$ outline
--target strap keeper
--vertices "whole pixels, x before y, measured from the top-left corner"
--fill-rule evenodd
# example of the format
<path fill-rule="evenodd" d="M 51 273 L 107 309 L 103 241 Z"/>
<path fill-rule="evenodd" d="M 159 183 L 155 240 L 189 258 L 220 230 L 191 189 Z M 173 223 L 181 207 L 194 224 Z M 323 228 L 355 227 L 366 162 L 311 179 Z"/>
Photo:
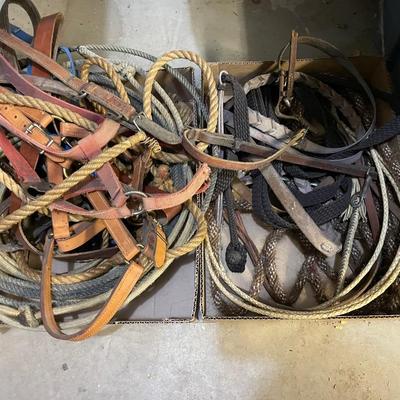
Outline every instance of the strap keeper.
<path fill-rule="evenodd" d="M 53 138 L 49 138 L 48 143 L 47 141 L 46 147 L 50 147 L 54 142 Z M 45 151 L 43 149 L 42 151 L 41 149 L 40 154 L 43 155 Z"/>

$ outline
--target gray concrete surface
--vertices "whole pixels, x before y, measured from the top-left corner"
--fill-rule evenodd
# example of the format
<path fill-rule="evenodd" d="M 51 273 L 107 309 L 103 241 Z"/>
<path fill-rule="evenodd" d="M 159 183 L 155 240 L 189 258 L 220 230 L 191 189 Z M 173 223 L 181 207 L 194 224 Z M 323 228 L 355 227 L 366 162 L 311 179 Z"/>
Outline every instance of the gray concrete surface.
<path fill-rule="evenodd" d="M 397 399 L 400 395 L 397 365 L 400 355 L 399 337 L 400 320 L 368 320 L 309 322 L 253 321 L 184 324 L 121 326 L 83 343 L 66 343 L 56 341 L 42 334 L 10 330 L 0 336 L 0 377 L 1 399 L 35 400 L 52 399 L 100 400 L 125 399 L 167 400 L 174 399 L 207 399 L 296 400 L 339 399 L 364 400 Z"/>
<path fill-rule="evenodd" d="M 110 327 L 99 336 L 83 343 L 66 343 L 53 340 L 45 334 L 14 330 L 0 330 L 0 398 L 28 400 L 45 399 L 261 399 L 275 400 L 286 399 L 396 399 L 400 394 L 397 366 L 400 354 L 399 320 L 389 319 L 316 321 L 314 322 L 273 321 L 203 322 L 188 324 L 159 324 Z M 117 43 L 143 49 L 156 55 L 173 48 L 186 48 L 200 52 L 210 60 L 247 59 L 273 59 L 293 28 L 331 40 L 348 54 L 381 54 L 378 1 L 368 0 L 181 0 L 90 1 L 74 0 L 35 0 L 42 14 L 62 10 L 66 18 L 62 41 L 68 44 L 95 42 Z M 22 13 L 16 13 L 16 21 L 23 19 Z"/>

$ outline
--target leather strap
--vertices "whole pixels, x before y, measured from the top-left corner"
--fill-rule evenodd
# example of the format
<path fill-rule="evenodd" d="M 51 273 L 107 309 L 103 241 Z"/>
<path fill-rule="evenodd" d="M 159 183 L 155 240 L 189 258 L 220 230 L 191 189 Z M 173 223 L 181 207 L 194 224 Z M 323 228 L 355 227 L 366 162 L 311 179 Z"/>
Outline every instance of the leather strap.
<path fill-rule="evenodd" d="M 112 236 L 121 252 L 126 260 L 130 260 L 139 253 L 139 249 L 136 244 L 136 242 L 124 224 L 120 220 L 114 219 L 109 220 L 104 220 L 104 222 L 111 236 Z M 87 193 L 87 198 L 95 209 L 99 211 L 111 208 L 106 198 L 103 193 L 99 192 Z"/>
<path fill-rule="evenodd" d="M 274 154 L 274 151 L 262 146 L 252 143 L 235 141 L 233 137 L 229 135 L 219 134 L 211 134 L 203 130 L 192 130 L 184 132 L 182 144 L 187 153 L 197 160 L 206 163 L 212 167 L 230 170 L 241 170 L 248 171 L 262 168 L 271 162 L 263 160 L 254 162 L 232 161 L 219 158 L 212 156 L 200 151 L 195 145 L 196 141 L 203 142 L 241 151 L 260 157 L 267 158 Z M 314 168 L 358 177 L 365 177 L 368 168 L 361 166 L 342 164 L 323 159 L 318 159 L 313 157 L 285 152 L 277 157 L 277 160 Z M 371 174 L 375 177 L 374 170 Z"/>
<path fill-rule="evenodd" d="M 161 193 L 150 197 L 143 198 L 143 208 L 148 211 L 168 209 L 182 204 L 193 197 L 196 194 L 201 193 L 208 189 L 208 184 L 205 184 L 209 177 L 211 171 L 207 164 L 202 164 L 190 182 L 182 190 L 172 193 L 165 194 Z"/>
<path fill-rule="evenodd" d="M 12 124 L 14 128 L 18 130 L 22 139 L 36 145 L 40 146 L 42 150 L 53 149 L 61 153 L 62 151 L 61 147 L 55 143 L 49 135 L 38 125 L 33 123 L 21 112 L 16 107 L 6 104 L 0 104 L 0 113 L 2 117 L 8 121 L 8 125 Z M 49 158 L 56 162 L 60 163 L 64 162 L 64 158 L 55 156 L 53 154 L 49 154 Z M 30 140 L 26 140 L 28 136 Z"/>
<path fill-rule="evenodd" d="M 63 81 L 65 85 L 76 92 L 79 97 L 87 96 L 92 100 L 102 105 L 114 113 L 112 117 L 131 130 L 137 130 L 137 126 L 149 133 L 160 141 L 172 145 L 177 145 L 182 141 L 178 135 L 172 135 L 171 132 L 141 114 L 137 114 L 135 109 L 131 105 L 126 103 L 116 96 L 99 86 L 93 83 L 86 83 L 75 77 L 53 60 L 37 52 L 17 39 L 22 46 L 22 48 L 30 54 L 34 51 L 35 57 L 29 57 L 47 70 L 53 75 Z M 24 94 L 57 104 L 81 115 L 97 123 L 101 123 L 104 118 L 100 115 L 79 107 L 47 94 L 35 86 L 30 82 L 29 78 L 24 78 L 0 53 L 0 71 L 4 78 L 10 83 L 19 91 Z M 13 38 L 5 32 L 0 30 L 0 41 L 5 37 L 10 38 L 13 42 Z M 63 75 L 66 81 L 59 78 L 59 74 Z M 71 95 L 66 90 L 65 95 Z M 46 69 L 45 65 L 52 66 Z M 37 60 L 43 60 L 42 64 Z M 120 120 L 124 117 L 126 121 Z M 57 73 L 53 73 L 55 68 Z"/>
<path fill-rule="evenodd" d="M 130 121 L 136 114 L 136 110 L 131 106 L 115 95 L 99 86 L 95 84 L 85 82 L 74 76 L 56 62 L 35 49 L 30 47 L 22 41 L 12 36 L 4 30 L 0 30 L 0 42 L 16 51 L 21 53 L 50 73 L 78 93 L 87 96 L 90 100 L 99 104 L 114 112 L 118 116 Z"/>
<path fill-rule="evenodd" d="M 105 118 L 101 115 L 77 106 L 50 95 L 39 89 L 30 82 L 29 78 L 21 74 L 6 60 L 4 56 L 0 54 L 0 71 L 8 83 L 13 85 L 19 92 L 25 95 L 33 97 L 58 105 L 76 113 L 94 122 L 99 124 L 103 122 Z"/>
<path fill-rule="evenodd" d="M 365 80 L 348 58 L 337 48 L 328 42 L 317 38 L 306 36 L 298 36 L 296 39 L 296 45 L 301 44 L 307 45 L 316 48 L 332 58 L 347 71 L 351 74 L 364 91 L 368 98 L 371 104 L 373 114 L 372 121 L 368 129 L 354 142 L 346 146 L 335 148 L 330 148 L 330 154 L 339 153 L 352 149 L 352 148 L 368 138 L 372 133 L 375 127 L 376 121 L 376 105 L 374 96 Z M 295 117 L 283 114 L 280 111 L 281 101 L 279 101 L 276 107 L 276 112 L 279 117 L 283 118 L 296 119 Z M 284 54 L 290 45 L 289 42 L 281 51 L 278 57 L 278 65 L 282 67 L 282 59 Z M 295 62 L 291 58 L 291 66 Z M 280 96 L 280 100 L 282 100 L 284 96 Z"/>
<path fill-rule="evenodd" d="M 144 268 L 133 260 L 129 265 L 125 273 L 122 275 L 107 301 L 92 322 L 85 328 L 73 334 L 67 334 L 63 333 L 56 322 L 53 310 L 51 288 L 52 265 L 54 249 L 54 239 L 48 238 L 45 243 L 42 269 L 41 290 L 41 315 L 44 327 L 49 334 L 57 339 L 75 341 L 83 340 L 95 335 L 113 318 L 116 313 L 122 306 L 137 282 L 143 274 Z"/>
<path fill-rule="evenodd" d="M 2 7 L 0 11 L 0 28 L 8 32 L 11 32 L 11 26 L 9 16 L 9 5 L 13 4 L 17 5 L 25 10 L 28 15 L 30 20 L 32 24 L 34 34 L 35 34 L 40 20 L 40 15 L 37 9 L 31 0 L 5 0 Z M 15 67 L 13 68 L 18 68 L 17 57 L 15 51 L 6 46 L 2 45 L 2 51 L 4 55 L 8 60 Z"/>
<path fill-rule="evenodd" d="M 93 222 L 84 222 L 78 223 L 72 226 L 72 230 L 75 231 L 73 235 L 66 239 L 57 240 L 57 244 L 60 251 L 65 252 L 69 252 L 83 245 L 95 236 L 106 228 L 103 220 L 98 219 Z M 54 229 L 54 222 L 53 227 Z"/>
<path fill-rule="evenodd" d="M 147 197 L 142 198 L 142 211 L 148 212 L 162 210 L 168 214 L 168 209 L 171 212 L 176 212 L 176 208 L 180 206 L 195 195 L 202 193 L 208 189 L 208 183 L 206 182 L 209 178 L 210 170 L 207 164 L 202 164 L 192 179 L 182 190 L 171 193 L 166 193 L 147 186 L 146 188 L 151 195 Z M 125 206 L 123 206 L 113 208 L 109 206 L 106 208 L 102 207 L 94 211 L 86 210 L 82 208 L 64 200 L 60 200 L 53 203 L 50 207 L 51 210 L 57 210 L 89 217 L 94 218 L 98 218 L 106 220 L 111 220 L 119 218 L 124 218 L 132 216 L 132 211 Z M 99 190 L 104 190 L 107 185 L 102 186 L 99 182 L 95 181 L 92 184 L 88 183 L 79 187 L 73 192 L 71 192 L 63 198 L 68 199 L 83 194 L 89 196 L 94 193 L 100 193 Z"/>
<path fill-rule="evenodd" d="M 37 50 L 50 57 L 55 57 L 57 53 L 56 47 L 56 43 L 58 32 L 62 24 L 63 20 L 63 16 L 60 12 L 52 15 L 47 16 L 41 19 L 37 27 L 33 42 L 33 47 Z M 49 72 L 42 68 L 35 65 L 32 66 L 32 75 L 36 76 L 45 77 L 49 77 Z"/>
<path fill-rule="evenodd" d="M 59 29 L 63 20 L 63 15 L 60 13 L 47 16 L 41 19 L 39 23 L 32 43 L 33 47 L 47 56 L 52 57 L 57 56 L 56 43 Z M 57 210 L 54 210 L 51 215 L 53 234 L 56 240 L 65 239 L 69 238 L 70 234 L 68 214 Z M 62 166 L 47 156 L 46 161 L 48 180 L 50 184 L 60 184 L 64 179 Z M 32 67 L 32 76 L 50 77 L 50 74 L 46 71 L 34 64 Z M 28 112 L 34 117 L 35 112 Z M 68 163 L 64 163 L 64 167 L 68 167 Z M 37 110 L 36 113 L 41 111 Z"/>
<path fill-rule="evenodd" d="M 4 130 L 0 127 L 0 147 L 9 161 L 14 170 L 23 183 L 27 184 L 36 182 L 37 183 L 41 182 L 40 178 L 35 171 L 21 154 L 10 142 L 7 138 Z"/>

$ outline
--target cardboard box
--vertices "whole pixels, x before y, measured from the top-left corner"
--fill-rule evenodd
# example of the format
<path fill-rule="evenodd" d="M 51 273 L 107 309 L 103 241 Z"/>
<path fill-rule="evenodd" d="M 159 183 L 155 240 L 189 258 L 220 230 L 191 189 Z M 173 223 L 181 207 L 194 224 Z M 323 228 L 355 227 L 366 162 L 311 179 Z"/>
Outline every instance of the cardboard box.
<path fill-rule="evenodd" d="M 211 279 L 208 272 L 203 255 L 199 251 L 198 262 L 200 269 L 200 316 L 204 319 L 223 319 L 228 318 L 241 319 L 256 318 L 265 319 L 265 317 L 247 313 L 246 316 L 225 315 L 218 310 L 212 296 Z M 387 73 L 384 60 L 380 57 L 367 57 L 363 56 L 350 59 L 367 82 L 371 88 L 378 88 L 387 92 L 391 91 L 390 79 Z M 226 62 L 212 63 L 211 66 L 216 80 L 222 70 L 237 77 L 242 84 L 256 76 L 270 71 L 276 62 L 270 61 L 264 62 Z M 332 59 L 300 59 L 297 64 L 296 70 L 310 74 L 321 72 L 327 72 L 338 75 L 349 74 Z M 256 244 L 260 251 L 268 231 L 257 224 L 251 216 L 244 214 L 245 224 L 252 231 Z M 244 290 L 249 289 L 252 275 L 252 264 L 248 259 L 246 270 L 243 274 L 235 274 L 228 272 L 229 277 L 240 287 Z M 377 124 L 380 125 L 392 118 L 393 114 L 389 106 L 377 98 Z M 284 239 L 282 246 L 287 246 L 292 264 L 295 259 L 301 260 L 301 252 L 288 240 Z M 260 296 L 263 301 L 271 299 L 265 290 Z M 290 275 L 290 271 L 287 269 L 282 272 L 288 280 L 294 279 Z M 307 305 L 307 295 L 300 299 L 302 306 Z M 227 230 L 223 230 L 223 239 Z M 226 95 L 230 95 L 228 89 Z M 288 258 L 287 253 L 284 257 Z M 225 245 L 227 244 L 225 236 Z"/>

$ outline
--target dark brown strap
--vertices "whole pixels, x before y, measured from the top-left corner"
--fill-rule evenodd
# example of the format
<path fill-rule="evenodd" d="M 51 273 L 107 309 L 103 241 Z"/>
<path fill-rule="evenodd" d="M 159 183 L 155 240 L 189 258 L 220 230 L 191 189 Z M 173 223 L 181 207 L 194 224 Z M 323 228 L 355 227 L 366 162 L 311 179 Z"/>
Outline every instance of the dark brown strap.
<path fill-rule="evenodd" d="M 218 158 L 207 154 L 199 150 L 194 143 L 198 142 L 202 142 L 240 151 L 245 152 L 254 156 L 265 158 L 272 156 L 277 151 L 268 149 L 267 147 L 247 142 L 239 142 L 234 140 L 231 135 L 217 134 L 212 134 L 206 131 L 193 129 L 189 131 L 185 131 L 183 137 L 182 144 L 187 153 L 197 160 L 206 163 L 211 167 L 232 170 L 242 170 L 247 171 L 262 168 L 271 163 L 264 160 L 253 162 L 234 161 Z M 365 177 L 368 171 L 371 172 L 368 168 L 362 166 L 352 165 L 320 159 L 304 155 L 285 152 L 277 157 L 277 160 L 314 168 L 348 175 L 358 177 Z M 372 176 L 375 177 L 376 173 L 372 170 Z"/>

